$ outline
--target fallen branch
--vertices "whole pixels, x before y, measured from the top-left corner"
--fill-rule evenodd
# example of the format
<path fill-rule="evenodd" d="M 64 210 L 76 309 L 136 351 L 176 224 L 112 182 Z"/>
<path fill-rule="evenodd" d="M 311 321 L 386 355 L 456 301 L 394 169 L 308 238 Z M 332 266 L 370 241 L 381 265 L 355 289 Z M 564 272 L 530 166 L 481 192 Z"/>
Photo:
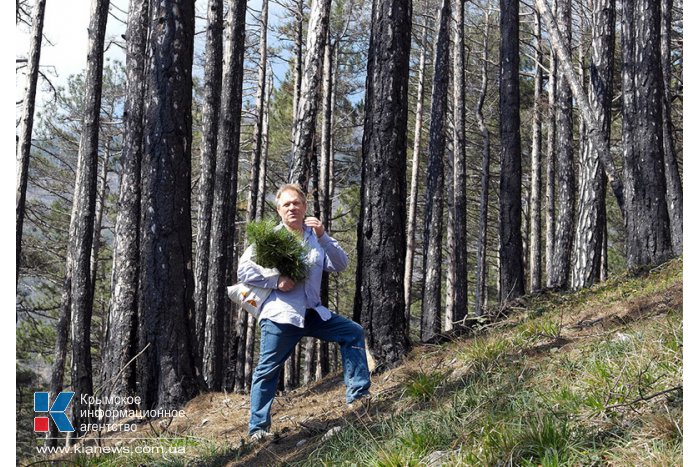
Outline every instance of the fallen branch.
<path fill-rule="evenodd" d="M 658 392 L 648 396 L 638 398 L 630 402 L 606 406 L 605 410 L 627 406 L 635 404 L 639 402 L 646 401 L 657 397 L 661 395 L 676 391 L 682 390 L 683 386 L 681 385 L 675 387 Z"/>

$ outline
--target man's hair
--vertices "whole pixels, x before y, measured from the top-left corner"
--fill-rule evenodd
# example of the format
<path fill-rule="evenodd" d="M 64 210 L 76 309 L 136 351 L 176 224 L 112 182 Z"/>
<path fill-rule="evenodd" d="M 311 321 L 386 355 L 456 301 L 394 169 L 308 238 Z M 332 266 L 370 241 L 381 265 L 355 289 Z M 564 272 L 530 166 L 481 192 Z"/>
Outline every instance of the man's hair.
<path fill-rule="evenodd" d="M 279 207 L 279 199 L 284 191 L 293 191 L 297 193 L 301 198 L 305 205 L 307 204 L 306 196 L 300 185 L 296 183 L 289 183 L 281 186 L 277 191 L 275 198 L 276 202 L 276 206 Z"/>

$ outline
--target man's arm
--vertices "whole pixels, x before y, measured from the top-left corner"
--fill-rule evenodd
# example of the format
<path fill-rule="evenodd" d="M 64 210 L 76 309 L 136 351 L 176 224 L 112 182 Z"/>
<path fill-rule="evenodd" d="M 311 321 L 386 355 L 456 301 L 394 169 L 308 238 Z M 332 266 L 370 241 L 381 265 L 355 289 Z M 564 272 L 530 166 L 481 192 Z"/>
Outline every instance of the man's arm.
<path fill-rule="evenodd" d="M 252 286 L 274 289 L 278 288 L 278 282 L 280 278 L 280 272 L 275 268 L 265 268 L 252 261 L 254 250 L 251 244 L 245 251 L 240 259 L 237 271 L 238 281 L 245 283 Z"/>
<path fill-rule="evenodd" d="M 318 239 L 319 243 L 325 252 L 324 267 L 324 271 L 333 272 L 341 272 L 347 268 L 349 261 L 347 255 L 337 241 L 331 237 L 326 232 L 320 237 Z"/>

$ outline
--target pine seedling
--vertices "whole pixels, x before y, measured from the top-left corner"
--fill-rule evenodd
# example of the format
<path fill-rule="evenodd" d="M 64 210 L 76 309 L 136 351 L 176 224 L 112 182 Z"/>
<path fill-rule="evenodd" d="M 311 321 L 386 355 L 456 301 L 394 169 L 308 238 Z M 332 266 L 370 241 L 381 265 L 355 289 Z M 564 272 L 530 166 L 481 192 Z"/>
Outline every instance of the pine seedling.
<path fill-rule="evenodd" d="M 277 268 L 282 275 L 287 276 L 295 282 L 299 282 L 305 278 L 308 271 L 308 267 L 305 261 L 308 249 L 296 235 L 284 228 L 276 228 L 275 222 L 271 220 L 264 220 L 250 222 L 245 230 L 249 243 L 253 245 L 255 252 L 255 262 L 266 268 Z"/>

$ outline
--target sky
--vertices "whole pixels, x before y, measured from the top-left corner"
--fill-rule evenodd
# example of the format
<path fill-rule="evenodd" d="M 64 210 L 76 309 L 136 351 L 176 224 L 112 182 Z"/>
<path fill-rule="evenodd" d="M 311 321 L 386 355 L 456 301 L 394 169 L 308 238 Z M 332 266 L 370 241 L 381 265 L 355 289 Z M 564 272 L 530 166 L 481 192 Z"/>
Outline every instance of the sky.
<path fill-rule="evenodd" d="M 45 9 L 44 30 L 45 39 L 54 45 L 45 44 L 42 48 L 40 60 L 40 68 L 42 72 L 51 75 L 51 79 L 54 86 L 66 84 L 69 75 L 79 73 L 85 68 L 87 59 L 88 31 L 91 0 L 47 0 Z M 128 8 L 128 0 L 112 0 L 112 14 L 108 17 L 106 36 L 106 43 L 112 38 L 119 38 L 125 31 L 125 25 L 119 21 L 114 16 L 126 21 L 126 14 L 121 12 L 117 8 L 122 9 L 125 13 Z M 29 32 L 26 26 L 15 30 L 15 51 L 17 56 L 27 56 L 29 47 Z M 123 61 L 124 53 L 119 46 L 112 44 L 106 52 L 106 57 Z M 37 99 L 37 105 L 50 96 L 46 91 L 46 85 L 42 84 L 40 79 L 39 91 L 41 96 Z M 24 81 L 17 80 L 16 84 L 17 100 L 21 99 L 24 91 Z M 69 12 L 65 11 L 68 5 Z"/>

